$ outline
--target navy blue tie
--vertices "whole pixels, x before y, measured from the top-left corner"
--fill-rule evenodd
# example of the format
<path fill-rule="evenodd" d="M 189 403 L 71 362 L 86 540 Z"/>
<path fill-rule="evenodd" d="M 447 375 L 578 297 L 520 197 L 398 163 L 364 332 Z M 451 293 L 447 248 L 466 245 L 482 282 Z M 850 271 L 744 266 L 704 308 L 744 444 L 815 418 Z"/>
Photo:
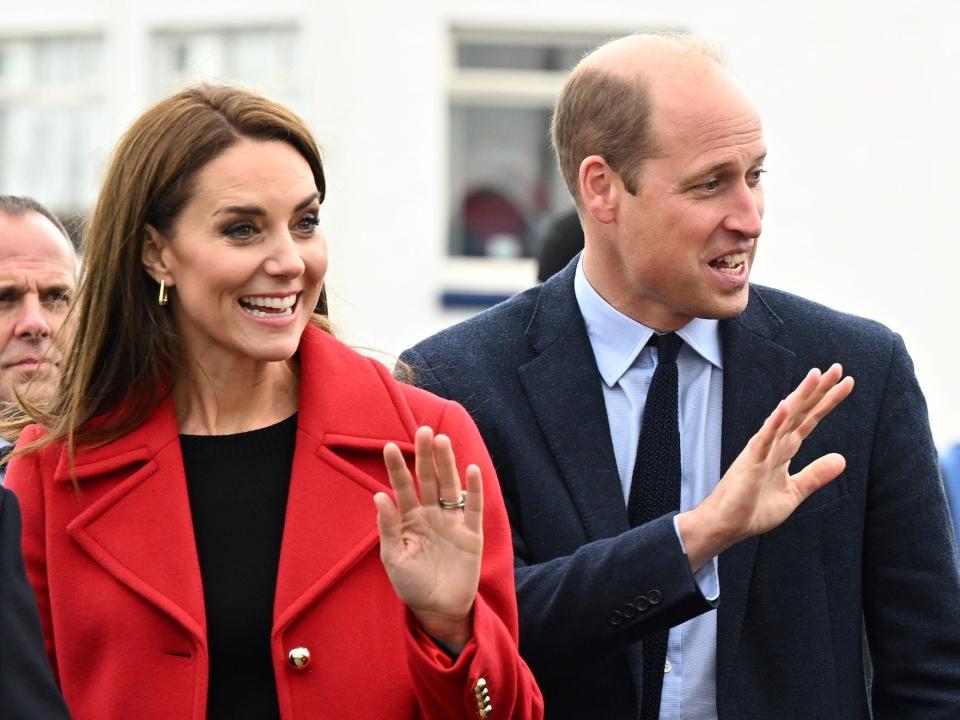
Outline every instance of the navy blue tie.
<path fill-rule="evenodd" d="M 631 527 L 636 527 L 680 508 L 681 457 L 678 412 L 678 370 L 676 359 L 683 341 L 676 334 L 653 335 L 647 344 L 658 348 L 658 361 L 647 396 L 627 509 Z M 667 648 L 668 631 L 664 631 L 646 638 L 643 643 L 643 694 L 640 720 L 658 720 Z"/>

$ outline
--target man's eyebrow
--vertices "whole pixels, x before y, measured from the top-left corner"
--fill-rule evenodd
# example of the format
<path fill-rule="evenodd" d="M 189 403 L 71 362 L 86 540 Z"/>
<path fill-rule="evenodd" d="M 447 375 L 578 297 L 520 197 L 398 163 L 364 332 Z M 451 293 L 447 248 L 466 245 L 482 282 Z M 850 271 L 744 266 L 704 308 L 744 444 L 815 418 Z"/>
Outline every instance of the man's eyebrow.
<path fill-rule="evenodd" d="M 728 160 L 716 164 L 703 170 L 692 173 L 690 178 L 698 178 L 718 174 L 736 163 L 732 160 Z M 752 162 L 750 167 L 755 167 L 762 164 L 765 161 L 767 153 L 761 155 L 756 157 Z"/>
<path fill-rule="evenodd" d="M 226 206 L 215 211 L 213 215 L 226 214 L 231 214 L 246 215 L 262 217 L 267 215 L 266 209 L 261 206 L 252 205 L 248 206 L 242 206 L 233 205 Z M 307 207 L 320 197 L 319 192 L 314 192 L 295 206 L 292 212 L 299 212 Z"/>

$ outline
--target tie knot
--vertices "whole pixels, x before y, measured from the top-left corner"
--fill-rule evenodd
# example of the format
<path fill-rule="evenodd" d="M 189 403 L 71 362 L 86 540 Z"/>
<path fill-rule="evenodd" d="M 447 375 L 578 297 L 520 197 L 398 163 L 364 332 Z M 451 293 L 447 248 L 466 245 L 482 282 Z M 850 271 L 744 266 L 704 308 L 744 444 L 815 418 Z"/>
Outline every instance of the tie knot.
<path fill-rule="evenodd" d="M 660 335 L 653 334 L 647 344 L 658 348 L 658 362 L 676 362 L 679 350 L 683 342 L 681 338 L 673 332 Z"/>

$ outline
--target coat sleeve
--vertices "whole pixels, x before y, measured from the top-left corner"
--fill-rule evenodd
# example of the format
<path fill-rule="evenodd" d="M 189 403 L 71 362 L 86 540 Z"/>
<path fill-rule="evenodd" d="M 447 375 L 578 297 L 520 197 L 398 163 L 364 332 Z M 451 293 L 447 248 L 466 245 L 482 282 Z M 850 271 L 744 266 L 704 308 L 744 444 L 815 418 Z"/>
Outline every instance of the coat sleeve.
<path fill-rule="evenodd" d="M 21 525 L 16 496 L 0 486 L 0 707 L 6 720 L 32 720 L 39 718 L 54 720 L 66 720 L 68 716 L 63 700 L 54 680 L 44 649 L 44 644 L 33 591 L 26 578 L 20 547 Z"/>
<path fill-rule="evenodd" d="M 484 547 L 480 581 L 473 611 L 473 636 L 454 661 L 423 633 L 409 611 L 407 640 L 408 660 L 416 694 L 425 718 L 436 720 L 458 717 L 486 717 L 485 708 L 490 707 L 489 717 L 516 720 L 535 720 L 543 716 L 542 697 L 530 670 L 518 654 L 518 625 L 509 524 L 493 466 L 474 423 L 459 405 L 448 402 L 436 430 L 450 436 L 461 474 L 469 463 L 478 465 L 482 471 L 484 491 Z"/>
<path fill-rule="evenodd" d="M 871 460 L 864 543 L 864 618 L 874 671 L 872 693 L 874 717 L 878 720 L 954 718 L 960 705 L 960 583 L 956 545 L 929 426 L 925 402 L 902 340 L 897 335 L 893 340 L 886 382 L 878 415 Z"/>

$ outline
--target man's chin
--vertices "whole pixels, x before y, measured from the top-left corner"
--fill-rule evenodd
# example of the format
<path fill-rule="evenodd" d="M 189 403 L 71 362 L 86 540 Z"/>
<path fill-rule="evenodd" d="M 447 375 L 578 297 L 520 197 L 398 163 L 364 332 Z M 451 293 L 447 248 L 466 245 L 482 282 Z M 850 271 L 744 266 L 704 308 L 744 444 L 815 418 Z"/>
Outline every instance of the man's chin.
<path fill-rule="evenodd" d="M 697 316 L 708 319 L 726 320 L 739 316 L 746 308 L 749 298 L 749 284 L 746 284 L 735 293 L 721 298 L 714 298 L 708 308 L 704 308 L 704 313 Z"/>
<path fill-rule="evenodd" d="M 28 378 L 16 385 L 17 394 L 28 403 L 32 405 L 40 405 L 48 403 L 53 397 L 56 387 L 57 376 L 55 372 L 45 372 L 37 374 L 30 378 Z M 11 400 L 15 403 L 17 400 L 15 395 Z"/>

